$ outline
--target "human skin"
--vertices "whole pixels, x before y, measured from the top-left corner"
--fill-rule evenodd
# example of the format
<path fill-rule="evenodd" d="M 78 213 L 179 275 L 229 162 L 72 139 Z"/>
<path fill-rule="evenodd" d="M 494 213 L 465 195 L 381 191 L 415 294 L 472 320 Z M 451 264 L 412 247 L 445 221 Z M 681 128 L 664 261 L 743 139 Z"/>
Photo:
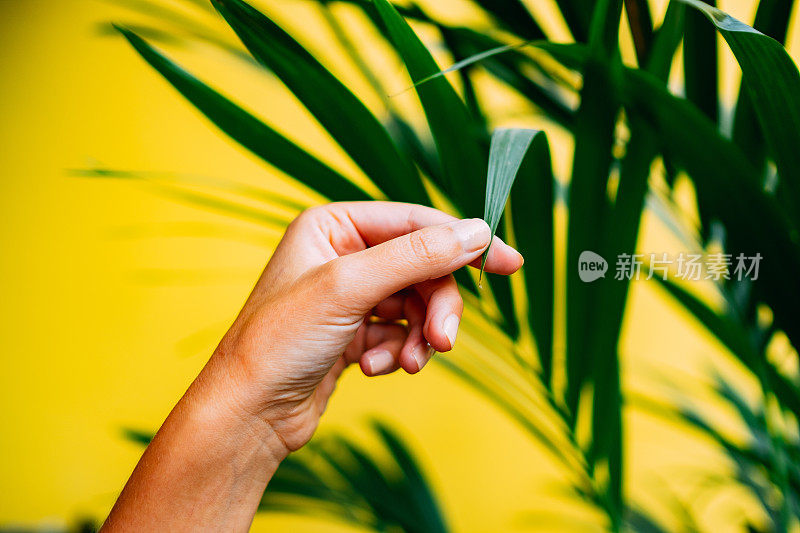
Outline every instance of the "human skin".
<path fill-rule="evenodd" d="M 382 202 L 333 203 L 307 210 L 291 223 L 243 308 L 205 366 L 172 411 L 144 453 L 101 530 L 106 531 L 244 531 L 249 528 L 265 488 L 283 458 L 309 441 L 344 368 L 356 362 L 367 377 L 386 374 L 401 368 L 412 375 L 422 369 L 434 351 L 449 352 L 455 342 L 463 306 L 452 272 L 466 265 L 479 266 L 479 258 L 491 240 L 490 229 L 481 219 L 460 220 L 435 209 L 409 204 Z M 522 267 L 522 255 L 495 237 L 486 262 L 486 271 L 509 275 Z"/>

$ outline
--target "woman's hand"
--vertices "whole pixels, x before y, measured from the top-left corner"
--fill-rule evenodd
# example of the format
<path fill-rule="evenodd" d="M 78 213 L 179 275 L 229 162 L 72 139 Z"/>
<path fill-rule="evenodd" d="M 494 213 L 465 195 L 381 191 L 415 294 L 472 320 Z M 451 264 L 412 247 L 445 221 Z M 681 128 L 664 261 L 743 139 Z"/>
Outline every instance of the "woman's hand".
<path fill-rule="evenodd" d="M 305 211 L 291 224 L 241 312 L 200 375 L 162 427 L 128 483 L 106 526 L 124 523 L 126 494 L 150 491 L 151 500 L 163 500 L 139 478 L 157 484 L 156 477 L 170 475 L 202 501 L 204 489 L 191 482 L 191 469 L 171 447 L 200 446 L 216 450 L 201 462 L 202 468 L 214 468 L 214 461 L 230 462 L 234 476 L 228 485 L 205 492 L 213 502 L 222 489 L 228 503 L 227 513 L 205 500 L 202 525 L 249 524 L 264 486 L 281 459 L 310 440 L 343 369 L 357 361 L 366 376 L 382 375 L 402 368 L 409 373 L 419 372 L 435 351 L 449 351 L 455 342 L 463 306 L 452 272 L 466 265 L 478 266 L 479 258 L 491 240 L 490 228 L 480 219 L 459 220 L 437 210 L 416 205 L 384 202 L 334 203 Z M 521 254 L 495 238 L 486 263 L 486 271 L 510 275 L 522 266 Z M 159 473 L 158 460 L 166 462 Z"/>
<path fill-rule="evenodd" d="M 431 357 L 431 348 L 442 353 L 451 349 L 455 341 L 463 306 L 452 272 L 478 259 L 490 242 L 490 228 L 480 219 L 459 220 L 434 209 L 408 204 L 381 202 L 336 203 L 313 208 L 300 215 L 290 226 L 235 323 L 214 356 L 222 367 L 241 369 L 243 384 L 236 388 L 243 407 L 267 420 L 290 451 L 299 448 L 310 438 L 339 376 L 347 365 L 358 362 L 364 374 L 372 377 L 402 368 L 409 373 L 417 373 Z M 519 253 L 496 239 L 486 265 L 488 271 L 507 275 L 519 269 L 523 261 Z"/>

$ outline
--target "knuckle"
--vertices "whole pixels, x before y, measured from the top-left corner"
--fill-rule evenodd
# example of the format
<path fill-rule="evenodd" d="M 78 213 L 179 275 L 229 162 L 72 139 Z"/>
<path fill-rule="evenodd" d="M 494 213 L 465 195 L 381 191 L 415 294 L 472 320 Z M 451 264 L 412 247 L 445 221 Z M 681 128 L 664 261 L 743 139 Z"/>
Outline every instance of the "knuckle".
<path fill-rule="evenodd" d="M 439 255 L 436 251 L 435 235 L 433 235 L 431 231 L 421 230 L 410 234 L 409 235 L 409 245 L 414 256 L 427 263 L 438 261 Z"/>
<path fill-rule="evenodd" d="M 456 283 L 451 274 L 448 278 L 443 278 L 443 281 L 437 293 L 451 308 L 459 314 L 463 312 L 464 304 L 463 299 Z"/>
<path fill-rule="evenodd" d="M 444 234 L 443 239 L 446 244 L 445 248 L 446 250 L 446 255 L 450 258 L 456 257 L 462 254 L 463 250 L 455 231 L 451 226 L 445 226 L 440 228 Z"/>
<path fill-rule="evenodd" d="M 343 210 L 343 206 L 347 206 L 347 202 L 331 202 L 312 206 L 306 208 L 297 215 L 294 221 L 312 221 L 317 222 L 322 219 L 332 216 L 336 216 L 339 212 Z"/>
<path fill-rule="evenodd" d="M 332 312 L 337 316 L 350 320 L 357 316 L 361 317 L 371 306 L 363 308 L 363 302 L 357 289 L 358 283 L 354 282 L 352 267 L 343 257 L 327 262 L 318 269 L 318 282 L 309 288 L 308 300 L 320 302 L 320 306 Z"/>
<path fill-rule="evenodd" d="M 410 234 L 409 235 L 409 244 L 414 255 L 421 260 L 434 266 L 444 266 L 450 264 L 457 257 L 461 254 L 461 248 L 452 229 L 448 227 L 429 227 Z"/>
<path fill-rule="evenodd" d="M 292 223 L 301 223 L 305 221 L 316 219 L 327 207 L 324 205 L 319 205 L 315 206 L 309 207 L 299 213 L 299 214 Z"/>
<path fill-rule="evenodd" d="M 302 231 L 302 229 L 308 226 L 310 221 L 316 218 L 319 207 L 315 206 L 315 207 L 306 208 L 297 215 L 290 223 L 287 228 L 286 234 L 291 234 Z"/>
<path fill-rule="evenodd" d="M 337 298 L 343 295 L 345 291 L 347 271 L 340 259 L 334 259 L 326 263 L 320 267 L 321 272 L 320 281 L 321 286 L 320 289 L 325 294 Z"/>

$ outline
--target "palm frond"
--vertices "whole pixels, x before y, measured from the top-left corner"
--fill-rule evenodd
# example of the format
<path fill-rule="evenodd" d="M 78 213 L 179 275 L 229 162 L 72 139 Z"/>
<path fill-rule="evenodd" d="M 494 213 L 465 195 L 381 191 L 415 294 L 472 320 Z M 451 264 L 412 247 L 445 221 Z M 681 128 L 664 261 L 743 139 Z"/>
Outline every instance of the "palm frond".
<path fill-rule="evenodd" d="M 664 527 L 632 502 L 624 486 L 623 402 L 618 347 L 629 287 L 628 281 L 582 283 L 573 270 L 582 251 L 593 250 L 607 259 L 635 251 L 643 212 L 655 197 L 668 204 L 676 176 L 686 175 L 695 188 L 701 224 L 693 229 L 702 247 L 717 239 L 727 252 L 762 253 L 761 277 L 745 284 L 731 280 L 717 286 L 727 305 L 714 309 L 672 282 L 661 283 L 665 290 L 714 335 L 758 382 L 765 402 L 773 402 L 788 421 L 800 414 L 800 384 L 767 360 L 767 345 L 781 332 L 795 349 L 800 341 L 798 326 L 800 176 L 800 74 L 782 46 L 793 0 L 761 0 L 754 29 L 699 0 L 671 2 L 658 26 L 646 1 L 624 0 L 639 69 L 625 65 L 620 59 L 621 0 L 557 0 L 556 4 L 575 42 L 554 44 L 522 1 L 472 2 L 497 28 L 460 27 L 438 20 L 417 4 L 398 6 L 386 0 L 337 0 L 358 7 L 405 65 L 428 122 L 422 129 L 386 97 L 386 116 L 379 118 L 295 38 L 242 0 L 214 0 L 217 7 L 258 62 L 273 71 L 389 199 L 432 203 L 440 192 L 445 205 L 465 216 L 479 216 L 489 149 L 489 132 L 499 121 L 483 104 L 484 87 L 473 74 L 480 70 L 511 89 L 575 140 L 569 181 L 554 174 L 546 139 L 532 140 L 535 156 L 524 159 L 511 195 L 510 238 L 533 263 L 526 264 L 521 285 L 489 275 L 491 295 L 477 292 L 472 278 L 460 271 L 456 278 L 468 293 L 462 335 L 470 346 L 442 363 L 448 370 L 486 396 L 523 427 L 569 474 L 571 491 L 604 513 L 612 530 L 661 531 Z M 281 475 L 284 501 L 265 504 L 300 512 L 313 508 L 328 515 L 376 528 L 444 530 L 444 522 L 409 453 L 388 433 L 377 429 L 394 462 L 383 464 L 344 437 L 322 439 L 307 451 L 308 458 L 292 458 Z M 365 199 L 371 197 L 351 180 L 183 70 L 130 31 L 122 30 L 137 51 L 220 129 L 267 162 L 330 199 Z M 753 438 L 743 445 L 729 439 L 697 412 L 679 411 L 684 420 L 719 444 L 737 467 L 737 480 L 759 498 L 775 529 L 785 529 L 798 510 L 796 487 L 800 456 L 795 442 L 776 430 L 766 409 L 750 405 L 719 377 L 715 393 L 735 408 Z M 731 138 L 722 126 L 731 112 L 721 105 L 715 30 L 726 40 L 744 72 Z M 336 0 L 316 0 L 346 51 L 376 92 L 386 87 L 361 58 L 329 7 Z M 455 64 L 442 71 L 416 30 L 418 23 L 434 31 Z M 406 521 L 385 503 L 416 483 L 419 492 L 402 511 L 414 520 Z M 568 210 L 566 252 L 556 246 L 557 209 Z M 673 68 L 682 69 L 686 94 L 677 96 L 667 84 Z M 654 162 L 666 168 L 660 191 L 654 191 Z M 777 187 L 765 184 L 765 170 L 774 162 Z M 769 308 L 771 323 L 760 324 L 755 315 L 759 307 Z M 578 425 L 588 420 L 589 443 L 578 438 Z M 566 321 L 557 318 L 555 301 L 566 301 Z M 459 73 L 461 94 L 447 79 L 446 72 Z M 683 40 L 684 64 L 672 61 Z M 660 217 L 682 216 L 675 209 L 660 209 Z M 532 337 L 535 358 L 524 341 Z M 565 354 L 556 340 L 566 339 Z"/>

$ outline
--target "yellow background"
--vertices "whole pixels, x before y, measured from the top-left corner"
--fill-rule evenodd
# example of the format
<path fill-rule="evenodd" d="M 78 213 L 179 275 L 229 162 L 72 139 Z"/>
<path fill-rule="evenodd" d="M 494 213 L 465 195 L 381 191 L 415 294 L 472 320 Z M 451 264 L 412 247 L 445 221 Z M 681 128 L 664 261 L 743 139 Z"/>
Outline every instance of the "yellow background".
<path fill-rule="evenodd" d="M 129 10 L 87 0 L 0 0 L 0 209 L 2 254 L 0 258 L 0 524 L 67 524 L 80 515 L 103 519 L 142 450 L 121 438 L 121 427 L 155 430 L 206 359 L 238 309 L 280 235 L 280 229 L 247 223 L 172 201 L 141 182 L 79 178 L 68 171 L 98 164 L 128 170 L 184 172 L 276 188 L 308 204 L 319 200 L 261 164 L 212 128 L 119 38 L 101 34 L 98 22 L 135 20 Z M 566 528 L 556 517 L 566 509 L 569 521 L 580 515 L 559 484 L 560 475 L 534 443 L 499 411 L 434 364 L 419 376 L 400 375 L 370 380 L 350 371 L 345 377 L 319 430 L 340 429 L 361 436 L 366 415 L 380 414 L 400 427 L 422 459 L 453 527 L 464 532 Z M 638 283 L 632 293 L 623 346 L 627 388 L 641 391 L 670 380 L 688 388 L 703 377 L 709 357 L 720 348 L 650 284 Z M 632 409 L 626 414 L 628 491 L 667 517 L 663 489 L 669 487 L 698 504 L 686 487 L 691 464 L 721 473 L 730 468 L 706 441 L 646 413 Z M 273 79 L 230 61 L 210 47 L 170 48 L 169 53 L 346 171 L 354 173 L 353 167 Z M 302 24 L 313 49 L 335 56 L 309 1 L 269 1 L 270 12 L 291 26 Z M 734 526 L 747 501 L 740 490 L 719 491 L 708 505 L 696 505 L 702 524 Z M 305 531 L 346 528 L 310 518 L 259 516 L 255 529 Z M 648 216 L 641 249 L 660 253 L 678 247 L 658 221 Z M 724 2 L 723 9 L 751 22 L 754 2 Z M 358 90 L 365 86 L 345 66 L 333 69 Z M 398 75 L 397 90 L 404 84 L 398 64 L 385 66 Z M 792 29 L 792 51 L 797 58 L 798 31 Z M 728 79 L 736 81 L 736 69 L 725 63 Z"/>

